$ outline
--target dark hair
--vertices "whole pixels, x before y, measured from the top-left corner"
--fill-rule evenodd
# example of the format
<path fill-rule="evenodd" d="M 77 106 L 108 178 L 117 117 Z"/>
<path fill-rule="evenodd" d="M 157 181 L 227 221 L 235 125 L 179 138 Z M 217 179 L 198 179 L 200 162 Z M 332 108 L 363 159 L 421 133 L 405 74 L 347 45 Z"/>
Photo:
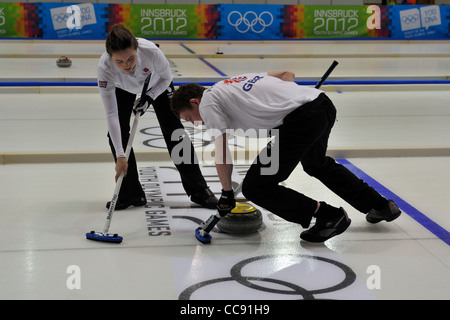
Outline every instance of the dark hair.
<path fill-rule="evenodd" d="M 138 48 L 138 43 L 133 33 L 127 28 L 120 24 L 114 24 L 111 28 L 107 37 L 106 42 L 106 49 L 107 53 L 111 56 L 115 52 L 131 48 L 135 50 Z"/>
<path fill-rule="evenodd" d="M 194 98 L 199 99 L 201 98 L 205 89 L 204 87 L 196 83 L 191 83 L 184 85 L 180 85 L 176 91 L 175 89 L 171 102 L 171 109 L 174 114 L 179 118 L 180 117 L 180 113 L 186 110 L 191 110 L 192 108 L 190 103 L 190 99 Z"/>

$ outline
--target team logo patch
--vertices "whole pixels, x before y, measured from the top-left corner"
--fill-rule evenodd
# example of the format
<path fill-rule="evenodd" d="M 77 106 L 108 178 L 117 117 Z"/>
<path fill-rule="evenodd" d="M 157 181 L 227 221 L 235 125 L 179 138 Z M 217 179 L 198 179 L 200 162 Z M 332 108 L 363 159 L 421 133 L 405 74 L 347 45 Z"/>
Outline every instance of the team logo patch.
<path fill-rule="evenodd" d="M 100 88 L 106 88 L 107 86 L 107 81 L 99 81 L 98 83 Z"/>
<path fill-rule="evenodd" d="M 238 76 L 240 77 L 235 77 L 230 79 L 224 80 L 225 85 L 226 84 L 239 83 L 248 79 L 246 76 Z"/>

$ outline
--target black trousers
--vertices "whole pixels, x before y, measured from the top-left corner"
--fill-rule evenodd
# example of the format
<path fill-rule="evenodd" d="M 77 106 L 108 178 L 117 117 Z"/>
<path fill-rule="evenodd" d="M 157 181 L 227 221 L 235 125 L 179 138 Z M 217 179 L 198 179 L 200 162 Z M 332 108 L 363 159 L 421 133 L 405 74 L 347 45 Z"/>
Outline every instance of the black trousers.
<path fill-rule="evenodd" d="M 295 190 L 279 185 L 279 183 L 287 179 L 300 162 L 305 172 L 321 181 L 327 187 L 362 213 L 367 213 L 382 196 L 366 183 L 332 158 L 326 155 L 329 136 L 336 119 L 336 110 L 330 99 L 323 92 L 317 99 L 298 108 L 285 117 L 283 124 L 273 130 L 276 139 L 262 151 L 250 168 L 244 180 L 242 190 L 244 196 L 251 201 L 288 221 L 298 223 L 307 229 L 317 206 L 317 201 Z M 278 161 L 278 170 L 273 174 L 262 174 L 262 170 L 274 165 L 273 161 Z M 266 153 L 271 157 L 271 163 L 267 163 L 267 158 Z"/>
<path fill-rule="evenodd" d="M 189 160 L 176 165 L 181 177 L 182 184 L 188 196 L 207 188 L 207 184 L 200 169 L 196 155 L 192 144 L 187 134 L 182 135 L 179 139 L 172 140 L 172 134 L 176 129 L 184 130 L 182 123 L 173 113 L 170 109 L 170 95 L 173 91 L 173 84 L 171 84 L 171 91 L 165 91 L 154 101 L 153 106 L 170 155 L 172 155 L 173 148 L 179 143 L 190 144 L 190 154 L 191 156 Z M 145 194 L 140 183 L 136 160 L 133 149 L 132 148 L 128 161 L 128 171 L 127 175 L 123 180 L 119 196 L 119 201 L 124 202 L 132 200 L 141 197 L 145 197 Z M 137 95 L 133 94 L 119 88 L 116 88 L 116 98 L 118 106 L 119 118 L 123 148 L 125 150 L 128 140 L 130 132 L 130 122 L 134 103 Z M 117 161 L 115 149 L 108 132 L 109 145 L 115 161 Z"/>

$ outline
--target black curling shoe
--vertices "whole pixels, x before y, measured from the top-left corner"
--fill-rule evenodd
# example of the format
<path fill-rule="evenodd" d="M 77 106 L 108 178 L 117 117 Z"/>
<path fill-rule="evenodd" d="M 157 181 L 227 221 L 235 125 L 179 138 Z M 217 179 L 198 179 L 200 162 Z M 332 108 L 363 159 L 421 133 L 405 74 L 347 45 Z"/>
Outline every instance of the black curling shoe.
<path fill-rule="evenodd" d="M 323 242 L 331 238 L 344 232 L 349 226 L 351 222 L 345 210 L 341 206 L 340 210 L 340 214 L 336 217 L 332 219 L 325 219 L 318 217 L 314 226 L 307 230 L 301 233 L 300 238 L 306 241 L 311 242 Z"/>
<path fill-rule="evenodd" d="M 384 220 L 388 222 L 392 221 L 396 219 L 401 215 L 401 211 L 398 207 L 392 200 L 388 200 L 388 202 L 386 206 L 381 210 L 377 210 L 373 209 L 368 212 L 366 216 L 366 220 L 369 222 L 374 224 L 380 222 Z"/>
<path fill-rule="evenodd" d="M 214 209 L 217 207 L 218 201 L 217 197 L 214 194 L 209 188 L 200 191 L 192 195 L 191 196 L 191 201 L 195 203 L 199 204 L 205 208 Z"/>

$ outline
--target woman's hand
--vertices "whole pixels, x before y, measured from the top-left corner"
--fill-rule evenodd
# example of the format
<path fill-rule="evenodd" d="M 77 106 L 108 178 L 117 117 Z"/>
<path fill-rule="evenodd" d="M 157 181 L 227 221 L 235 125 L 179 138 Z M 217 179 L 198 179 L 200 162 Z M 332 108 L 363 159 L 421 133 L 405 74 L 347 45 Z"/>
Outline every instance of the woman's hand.
<path fill-rule="evenodd" d="M 119 159 L 118 157 L 116 164 L 115 169 L 116 173 L 115 178 L 116 183 L 121 173 L 123 172 L 124 176 L 124 178 L 127 174 L 128 164 L 125 157 L 121 157 Z"/>

